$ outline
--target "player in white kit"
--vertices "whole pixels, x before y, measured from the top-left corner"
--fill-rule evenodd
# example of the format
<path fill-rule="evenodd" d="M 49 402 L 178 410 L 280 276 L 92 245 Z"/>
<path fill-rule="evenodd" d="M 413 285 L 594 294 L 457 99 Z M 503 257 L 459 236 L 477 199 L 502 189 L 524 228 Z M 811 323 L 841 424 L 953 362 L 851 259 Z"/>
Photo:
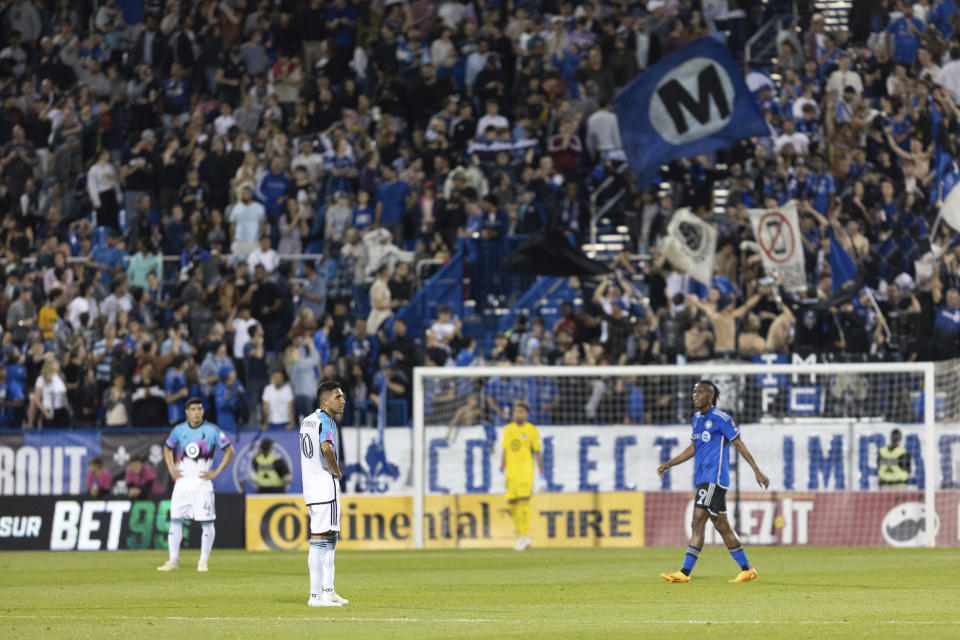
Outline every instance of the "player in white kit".
<path fill-rule="evenodd" d="M 186 404 L 187 421 L 176 425 L 165 442 L 164 458 L 171 476 L 176 481 L 170 505 L 170 526 L 168 536 L 169 560 L 159 567 L 157 571 L 174 571 L 179 569 L 179 550 L 183 535 L 183 524 L 185 519 L 200 521 L 202 525 L 201 552 L 197 571 L 208 572 L 208 561 L 215 535 L 214 522 L 216 516 L 215 511 L 213 480 L 228 466 L 235 454 L 235 450 L 223 432 L 218 426 L 204 420 L 204 408 L 201 400 L 195 397 L 188 400 Z M 224 456 L 216 470 L 210 470 L 216 448 L 224 449 Z"/>
<path fill-rule="evenodd" d="M 303 419 L 300 430 L 301 468 L 304 499 L 310 515 L 310 548 L 308 558 L 310 581 L 310 591 L 309 606 L 343 606 L 349 602 L 335 593 L 334 586 L 334 557 L 340 530 L 340 492 L 339 481 L 341 474 L 337 459 L 337 428 L 333 418 L 342 418 L 346 400 L 340 384 L 335 381 L 325 381 L 318 386 L 317 400 L 321 409 Z"/>

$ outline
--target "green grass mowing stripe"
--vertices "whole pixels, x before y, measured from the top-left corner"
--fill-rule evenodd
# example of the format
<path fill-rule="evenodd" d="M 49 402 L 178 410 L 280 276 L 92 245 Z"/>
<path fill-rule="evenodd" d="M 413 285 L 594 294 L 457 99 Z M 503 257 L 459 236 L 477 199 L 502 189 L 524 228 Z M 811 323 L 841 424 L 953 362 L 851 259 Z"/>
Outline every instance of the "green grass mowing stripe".
<path fill-rule="evenodd" d="M 180 572 L 160 574 L 154 570 L 166 557 L 160 552 L 81 553 L 0 553 L 1 637 L 132 637 L 144 629 L 199 630 L 207 637 L 249 637 L 251 627 L 298 637 L 310 633 L 317 623 L 374 638 L 518 637 L 523 638 L 635 637 L 638 631 L 676 638 L 709 628 L 711 637 L 741 637 L 745 633 L 785 637 L 847 638 L 875 634 L 891 637 L 957 638 L 960 634 L 960 587 L 954 577 L 958 553 L 952 549 L 747 548 L 748 554 L 760 572 L 760 581 L 735 586 L 725 582 L 738 571 L 724 548 L 705 548 L 690 584 L 670 585 L 659 580 L 660 571 L 675 570 L 682 558 L 683 546 L 667 549 L 535 549 L 521 554 L 507 550 L 402 552 L 337 552 L 337 589 L 352 602 L 342 609 L 307 609 L 306 552 L 264 553 L 214 550 L 208 575 L 195 572 L 196 549 L 182 552 Z"/>

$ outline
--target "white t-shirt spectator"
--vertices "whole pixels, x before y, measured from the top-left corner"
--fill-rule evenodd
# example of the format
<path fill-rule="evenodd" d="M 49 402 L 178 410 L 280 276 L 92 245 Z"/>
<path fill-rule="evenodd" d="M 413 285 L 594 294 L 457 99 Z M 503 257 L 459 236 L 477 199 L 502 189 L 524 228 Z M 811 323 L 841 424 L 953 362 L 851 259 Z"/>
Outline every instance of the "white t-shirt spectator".
<path fill-rule="evenodd" d="M 238 317 L 233 320 L 232 326 L 234 333 L 233 352 L 234 358 L 242 361 L 244 357 L 244 348 L 250 341 L 249 328 L 253 326 L 259 325 L 259 323 L 254 317 L 247 320 Z"/>
<path fill-rule="evenodd" d="M 955 103 L 960 103 L 960 60 L 953 60 L 942 67 L 940 75 L 940 82 L 948 92 Z"/>
<path fill-rule="evenodd" d="M 466 7 L 461 2 L 455 1 L 444 2 L 437 10 L 437 14 L 448 28 L 452 29 L 456 29 L 466 13 Z"/>
<path fill-rule="evenodd" d="M 611 110 L 601 109 L 591 115 L 587 121 L 587 129 L 586 146 L 589 154 L 596 155 L 608 151 L 623 149 L 616 115 Z"/>
<path fill-rule="evenodd" d="M 858 95 L 862 94 L 863 90 L 863 85 L 861 77 L 855 71 L 849 70 L 844 71 L 838 70 L 832 73 L 829 78 L 826 85 L 826 90 L 839 97 L 847 86 L 852 86 Z"/>
<path fill-rule="evenodd" d="M 291 419 L 290 406 L 294 398 L 292 390 L 288 383 L 284 383 L 278 390 L 273 384 L 269 384 L 264 390 L 262 396 L 262 401 L 268 405 L 267 410 L 267 422 L 270 424 L 289 424 Z"/>
<path fill-rule="evenodd" d="M 789 143 L 795 151 L 800 154 L 804 154 L 808 153 L 809 143 L 809 139 L 807 135 L 801 132 L 795 132 L 789 135 L 783 134 L 777 137 L 774 142 L 775 150 L 778 155 L 785 145 Z"/>
<path fill-rule="evenodd" d="M 315 152 L 308 154 L 301 153 L 296 155 L 291 162 L 291 171 L 301 166 L 306 169 L 310 180 L 318 180 L 322 176 L 326 161 L 323 155 Z"/>
<path fill-rule="evenodd" d="M 231 114 L 226 115 L 219 115 L 214 121 L 214 128 L 218 136 L 225 136 L 231 127 L 237 124 L 235 117 Z"/>
<path fill-rule="evenodd" d="M 255 200 L 246 205 L 242 201 L 235 204 L 229 213 L 229 222 L 237 224 L 233 241 L 239 243 L 254 244 L 258 243 L 260 235 L 260 224 L 266 217 L 264 206 Z"/>
<path fill-rule="evenodd" d="M 506 128 L 509 129 L 510 125 L 508 119 L 502 115 L 484 115 L 478 122 L 476 132 L 476 136 L 481 137 L 489 126 L 493 126 L 498 129 Z"/>
<path fill-rule="evenodd" d="M 43 376 L 38 377 L 35 384 L 36 389 L 41 390 L 43 407 L 51 413 L 66 407 L 67 395 L 67 390 L 63 379 L 58 375 L 53 375 L 49 384 L 45 382 Z"/>
<path fill-rule="evenodd" d="M 429 330 L 440 343 L 439 347 L 449 351 L 449 347 L 447 344 L 448 339 L 456 332 L 456 325 L 453 316 L 451 316 L 448 322 L 442 323 L 438 320 L 431 325 Z"/>
<path fill-rule="evenodd" d="M 107 319 L 107 323 L 114 323 L 118 313 L 122 311 L 129 313 L 133 308 L 133 300 L 131 295 L 127 293 L 118 298 L 115 294 L 111 293 L 101 304 L 101 312 Z"/>
<path fill-rule="evenodd" d="M 813 106 L 816 113 L 819 117 L 819 109 L 816 102 L 810 99 L 803 97 L 801 97 L 794 101 L 792 108 L 792 118 L 796 121 L 803 120 L 803 108 L 807 103 Z"/>
<path fill-rule="evenodd" d="M 99 313 L 96 300 L 92 298 L 89 300 L 80 296 L 78 296 L 72 300 L 68 306 L 67 313 L 68 320 L 75 330 L 80 328 L 80 316 L 84 313 L 89 314 L 89 320 L 92 326 L 94 320 L 98 317 Z"/>
<path fill-rule="evenodd" d="M 251 271 L 253 271 L 257 264 L 262 264 L 268 273 L 273 273 L 277 268 L 279 264 L 279 256 L 275 249 L 270 248 L 264 252 L 259 247 L 248 255 L 248 264 Z"/>

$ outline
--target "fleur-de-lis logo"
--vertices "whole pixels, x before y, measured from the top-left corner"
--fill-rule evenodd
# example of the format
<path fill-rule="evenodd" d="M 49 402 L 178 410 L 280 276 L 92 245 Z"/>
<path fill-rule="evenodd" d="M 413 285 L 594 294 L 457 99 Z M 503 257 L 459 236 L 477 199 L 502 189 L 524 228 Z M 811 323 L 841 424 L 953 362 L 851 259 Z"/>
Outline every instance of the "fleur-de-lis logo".
<path fill-rule="evenodd" d="M 127 451 L 124 445 L 120 445 L 115 452 L 113 456 L 113 459 L 119 467 L 124 467 L 131 457 Z"/>
<path fill-rule="evenodd" d="M 372 442 L 368 447 L 362 463 L 357 463 L 346 465 L 346 481 L 356 477 L 355 491 L 359 493 L 385 493 L 389 486 L 388 478 L 396 481 L 400 474 L 398 467 L 387 460 L 384 451 L 378 442 Z"/>

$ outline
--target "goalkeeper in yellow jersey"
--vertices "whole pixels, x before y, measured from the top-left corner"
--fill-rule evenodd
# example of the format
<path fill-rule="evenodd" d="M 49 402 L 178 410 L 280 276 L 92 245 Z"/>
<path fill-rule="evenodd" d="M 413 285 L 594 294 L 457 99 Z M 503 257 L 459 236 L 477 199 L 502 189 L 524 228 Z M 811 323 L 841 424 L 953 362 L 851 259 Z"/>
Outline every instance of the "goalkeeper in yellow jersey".
<path fill-rule="evenodd" d="M 514 401 L 512 421 L 504 427 L 502 446 L 503 451 L 500 470 L 506 474 L 506 496 L 512 518 L 519 536 L 514 549 L 520 551 L 529 547 L 531 542 L 528 536 L 530 521 L 530 499 L 533 487 L 533 458 L 536 457 L 540 477 L 543 477 L 544 470 L 540 438 L 536 427 L 528 421 L 529 405 L 524 401 Z"/>

